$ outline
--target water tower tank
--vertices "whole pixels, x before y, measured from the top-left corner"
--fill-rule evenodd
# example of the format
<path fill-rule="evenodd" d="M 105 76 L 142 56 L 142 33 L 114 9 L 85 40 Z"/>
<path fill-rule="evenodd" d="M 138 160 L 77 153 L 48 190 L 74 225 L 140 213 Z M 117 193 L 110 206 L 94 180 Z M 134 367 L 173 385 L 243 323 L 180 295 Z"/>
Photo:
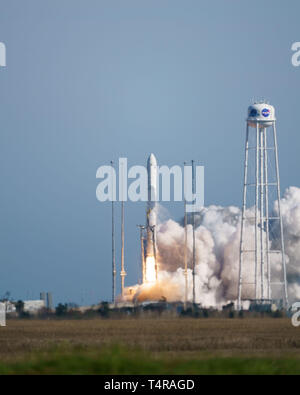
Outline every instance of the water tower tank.
<path fill-rule="evenodd" d="M 255 103 L 248 107 L 248 116 L 247 121 L 249 126 L 254 127 L 258 124 L 259 128 L 263 128 L 271 126 L 276 119 L 275 116 L 275 111 L 274 107 L 268 104 L 264 103 Z"/>

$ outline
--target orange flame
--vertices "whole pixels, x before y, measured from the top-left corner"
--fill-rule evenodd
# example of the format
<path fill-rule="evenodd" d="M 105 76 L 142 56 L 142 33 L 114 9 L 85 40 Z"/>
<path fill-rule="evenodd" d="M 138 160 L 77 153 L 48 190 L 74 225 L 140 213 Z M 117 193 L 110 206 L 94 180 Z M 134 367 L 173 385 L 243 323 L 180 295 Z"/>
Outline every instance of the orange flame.
<path fill-rule="evenodd" d="M 145 271 L 145 282 L 148 283 L 152 283 L 156 282 L 156 275 L 155 260 L 154 256 L 149 256 L 146 258 Z"/>

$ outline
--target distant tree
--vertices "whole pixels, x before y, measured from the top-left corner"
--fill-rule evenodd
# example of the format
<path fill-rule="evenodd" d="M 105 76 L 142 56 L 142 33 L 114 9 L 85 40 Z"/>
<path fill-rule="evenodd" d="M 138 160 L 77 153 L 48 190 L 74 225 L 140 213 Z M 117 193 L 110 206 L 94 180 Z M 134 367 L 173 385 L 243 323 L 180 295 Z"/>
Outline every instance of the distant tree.
<path fill-rule="evenodd" d="M 102 302 L 100 305 L 100 307 L 98 311 L 102 317 L 108 317 L 109 315 L 109 306 L 108 302 Z"/>
<path fill-rule="evenodd" d="M 55 314 L 58 316 L 62 316 L 67 314 L 68 310 L 68 305 L 66 304 L 59 303 L 56 308 Z"/>
<path fill-rule="evenodd" d="M 272 312 L 272 317 L 275 318 L 280 318 L 284 317 L 284 315 L 283 311 L 279 310 L 274 311 L 276 312 Z"/>
<path fill-rule="evenodd" d="M 20 314 L 24 313 L 24 302 L 21 300 L 19 300 L 15 303 L 16 311 Z"/>
<path fill-rule="evenodd" d="M 24 311 L 24 302 L 22 300 L 18 300 L 15 304 L 15 307 L 18 314 L 20 318 L 24 319 L 25 318 L 30 318 L 30 313 L 28 311 Z"/>
<path fill-rule="evenodd" d="M 233 319 L 234 317 L 235 319 L 235 313 L 232 309 L 229 313 L 229 318 Z"/>

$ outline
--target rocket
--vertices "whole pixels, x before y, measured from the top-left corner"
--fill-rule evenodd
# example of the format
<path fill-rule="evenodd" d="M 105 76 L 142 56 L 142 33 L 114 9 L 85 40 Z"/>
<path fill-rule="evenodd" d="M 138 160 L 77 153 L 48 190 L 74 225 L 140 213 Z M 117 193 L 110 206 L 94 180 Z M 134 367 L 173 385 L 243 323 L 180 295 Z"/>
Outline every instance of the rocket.
<path fill-rule="evenodd" d="M 145 279 L 146 282 L 152 282 L 157 280 L 158 268 L 156 257 L 156 231 L 157 215 L 156 211 L 157 193 L 158 168 L 156 159 L 153 153 L 149 157 L 147 162 L 148 182 L 148 198 L 147 207 L 146 230 L 146 246 Z"/>

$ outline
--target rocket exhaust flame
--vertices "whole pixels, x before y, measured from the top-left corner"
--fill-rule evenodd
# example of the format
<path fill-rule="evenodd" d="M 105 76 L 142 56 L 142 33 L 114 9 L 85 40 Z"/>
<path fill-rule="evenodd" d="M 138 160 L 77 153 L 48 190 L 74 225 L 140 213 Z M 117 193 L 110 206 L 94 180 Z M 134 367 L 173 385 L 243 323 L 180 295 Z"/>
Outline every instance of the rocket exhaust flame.
<path fill-rule="evenodd" d="M 157 279 L 156 272 L 156 265 L 154 256 L 150 256 L 146 258 L 145 271 L 145 282 L 148 283 L 155 283 Z"/>

